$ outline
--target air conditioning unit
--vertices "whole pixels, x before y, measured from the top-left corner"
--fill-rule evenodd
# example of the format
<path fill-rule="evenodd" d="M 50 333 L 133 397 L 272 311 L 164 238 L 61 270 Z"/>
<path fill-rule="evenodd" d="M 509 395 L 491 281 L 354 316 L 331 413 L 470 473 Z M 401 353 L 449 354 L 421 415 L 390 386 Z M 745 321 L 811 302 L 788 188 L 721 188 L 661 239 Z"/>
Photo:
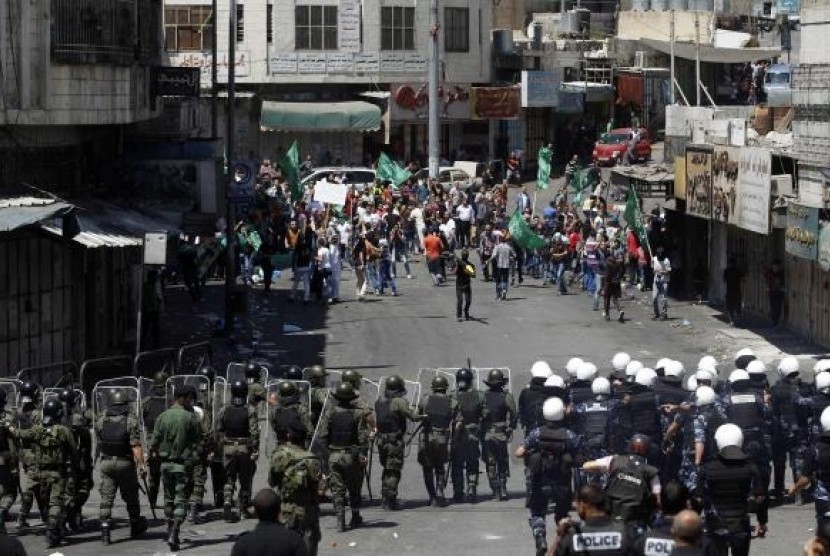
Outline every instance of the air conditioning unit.
<path fill-rule="evenodd" d="M 634 67 L 641 68 L 647 67 L 646 62 L 646 51 L 635 51 L 634 62 Z"/>
<path fill-rule="evenodd" d="M 794 197 L 793 188 L 793 180 L 792 175 L 786 174 L 781 175 L 775 175 L 771 176 L 771 195 L 776 196 L 781 196 Z"/>

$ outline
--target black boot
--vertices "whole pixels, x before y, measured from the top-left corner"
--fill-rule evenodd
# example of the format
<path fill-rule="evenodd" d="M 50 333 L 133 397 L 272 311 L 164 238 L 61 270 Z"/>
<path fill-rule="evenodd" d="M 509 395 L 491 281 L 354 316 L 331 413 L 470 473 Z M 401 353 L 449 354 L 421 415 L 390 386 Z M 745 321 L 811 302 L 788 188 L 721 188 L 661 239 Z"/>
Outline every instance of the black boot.
<path fill-rule="evenodd" d="M 49 549 L 50 548 L 55 548 L 59 546 L 62 537 L 61 532 L 62 524 L 58 523 L 53 520 L 49 520 L 46 531 L 46 536 Z"/>
<path fill-rule="evenodd" d="M 466 502 L 472 504 L 477 504 L 477 485 L 469 485 L 466 496 Z"/>
<path fill-rule="evenodd" d="M 435 505 L 436 494 L 434 476 L 432 469 L 427 467 L 422 467 L 424 482 L 429 498 L 429 502 L 431 505 Z"/>
<path fill-rule="evenodd" d="M 547 552 L 546 531 L 542 528 L 534 529 L 534 536 L 536 548 L 536 556 L 546 556 Z"/>
<path fill-rule="evenodd" d="M 180 547 L 180 539 L 179 537 L 180 523 L 178 520 L 174 520 L 171 527 L 170 526 L 170 531 L 167 539 L 167 543 L 171 551 L 178 551 Z"/>
<path fill-rule="evenodd" d="M 507 480 L 505 475 L 501 475 L 499 479 L 499 500 L 504 501 L 509 500 L 509 497 L 507 489 Z"/>
<path fill-rule="evenodd" d="M 143 535 L 147 531 L 148 527 L 148 523 L 146 518 L 140 516 L 134 520 L 131 520 L 130 527 L 130 534 L 131 538 L 137 538 Z"/>
<path fill-rule="evenodd" d="M 8 510 L 2 510 L 0 513 L 0 535 L 7 534 L 6 523 L 8 520 Z"/>
<path fill-rule="evenodd" d="M 101 541 L 103 545 L 107 546 L 111 544 L 111 523 L 109 520 L 101 521 Z"/>
<path fill-rule="evenodd" d="M 223 506 L 223 518 L 225 522 L 230 523 L 235 521 L 232 507 L 229 503 Z"/>
<path fill-rule="evenodd" d="M 399 511 L 399 506 L 397 500 L 397 496 L 395 492 L 390 492 L 388 496 L 388 509 L 391 511 Z"/>
<path fill-rule="evenodd" d="M 444 487 L 445 485 L 443 469 L 436 469 L 436 500 L 439 506 L 443 508 L 446 504 L 446 498 L 444 492 Z"/>
<path fill-rule="evenodd" d="M 360 510 L 352 509 L 350 522 L 349 523 L 349 527 L 353 529 L 360 527 L 363 523 L 363 519 L 359 511 Z"/>

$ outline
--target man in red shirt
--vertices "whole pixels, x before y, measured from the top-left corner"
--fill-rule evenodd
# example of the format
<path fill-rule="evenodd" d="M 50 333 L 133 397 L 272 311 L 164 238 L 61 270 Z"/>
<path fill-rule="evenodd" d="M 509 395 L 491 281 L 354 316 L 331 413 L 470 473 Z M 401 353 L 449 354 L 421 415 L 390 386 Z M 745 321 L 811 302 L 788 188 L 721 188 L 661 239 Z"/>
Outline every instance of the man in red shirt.
<path fill-rule="evenodd" d="M 436 229 L 431 229 L 423 242 L 428 270 L 435 286 L 440 285 L 443 280 L 441 273 L 441 266 L 440 262 L 443 249 L 443 244 Z"/>

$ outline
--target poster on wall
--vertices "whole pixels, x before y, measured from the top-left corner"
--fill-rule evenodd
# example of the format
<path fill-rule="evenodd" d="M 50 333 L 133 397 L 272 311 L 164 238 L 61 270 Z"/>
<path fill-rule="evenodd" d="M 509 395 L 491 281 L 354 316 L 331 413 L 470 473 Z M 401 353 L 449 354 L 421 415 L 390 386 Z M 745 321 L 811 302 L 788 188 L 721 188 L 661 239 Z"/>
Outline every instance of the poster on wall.
<path fill-rule="evenodd" d="M 767 235 L 770 227 L 771 153 L 768 149 L 744 147 L 739 150 L 739 175 L 736 225 L 742 228 L 757 233 Z"/>
<path fill-rule="evenodd" d="M 521 112 L 521 90 L 519 86 L 511 86 L 509 87 L 473 87 L 471 96 L 472 114 L 472 119 L 518 119 Z"/>
<path fill-rule="evenodd" d="M 735 224 L 736 214 L 737 187 L 739 175 L 739 162 L 738 158 L 739 148 L 718 146 L 713 150 L 712 171 L 713 179 L 712 218 L 717 221 Z"/>
<path fill-rule="evenodd" d="M 830 271 L 830 222 L 826 221 L 821 221 L 819 227 L 820 229 L 818 243 L 818 262 L 821 268 L 825 271 Z"/>
<path fill-rule="evenodd" d="M 338 33 L 337 37 L 338 41 L 338 50 L 342 52 L 359 52 L 361 48 L 360 42 L 361 28 L 361 2 L 358 0 L 340 0 L 338 7 Z"/>
<path fill-rule="evenodd" d="M 818 252 L 819 214 L 819 209 L 791 203 L 787 206 L 787 226 L 785 232 L 785 251 L 789 254 L 803 258 L 816 260 Z"/>
<path fill-rule="evenodd" d="M 428 117 L 428 106 L 429 102 L 427 82 L 421 83 L 394 83 L 390 85 L 390 106 L 391 118 L 393 122 L 425 122 Z M 439 87 L 441 118 L 445 120 L 467 120 L 470 116 L 470 84 L 445 83 Z"/>
<path fill-rule="evenodd" d="M 712 214 L 712 162 L 713 154 L 711 149 L 704 148 L 686 147 L 686 211 L 688 215 L 709 219 Z"/>

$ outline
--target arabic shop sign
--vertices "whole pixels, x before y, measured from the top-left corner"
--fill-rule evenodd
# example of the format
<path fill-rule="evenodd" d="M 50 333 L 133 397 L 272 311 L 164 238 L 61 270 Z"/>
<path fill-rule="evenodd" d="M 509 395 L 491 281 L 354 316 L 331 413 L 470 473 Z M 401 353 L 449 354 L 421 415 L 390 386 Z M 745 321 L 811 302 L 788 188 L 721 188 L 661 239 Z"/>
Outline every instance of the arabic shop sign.
<path fill-rule="evenodd" d="M 157 96 L 169 96 L 198 97 L 200 86 L 200 69 L 189 67 L 168 67 L 162 66 L 154 68 L 153 93 Z"/>
<path fill-rule="evenodd" d="M 819 209 L 791 203 L 787 206 L 787 225 L 785 233 L 785 249 L 787 253 L 800 257 L 813 260 L 817 259 L 818 251 Z"/>

